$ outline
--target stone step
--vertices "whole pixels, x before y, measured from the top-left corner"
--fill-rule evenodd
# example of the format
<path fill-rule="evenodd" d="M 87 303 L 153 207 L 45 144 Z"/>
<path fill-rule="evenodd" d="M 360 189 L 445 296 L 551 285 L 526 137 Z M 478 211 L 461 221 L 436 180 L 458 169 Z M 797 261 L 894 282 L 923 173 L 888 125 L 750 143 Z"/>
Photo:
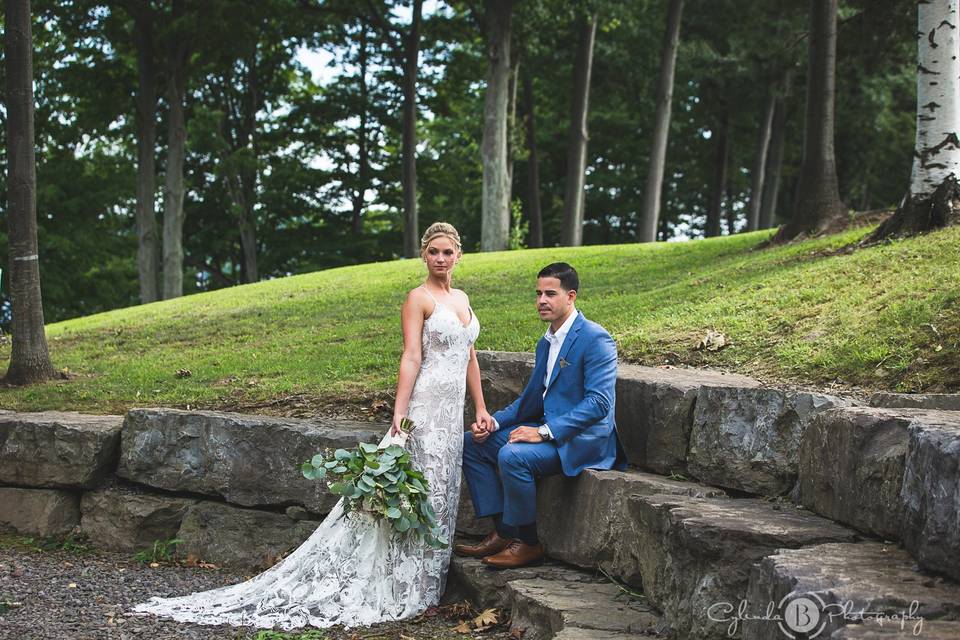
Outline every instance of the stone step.
<path fill-rule="evenodd" d="M 960 622 L 937 621 L 923 623 L 917 627 L 909 625 L 901 629 L 900 625 L 896 623 L 885 626 L 859 624 L 855 625 L 848 625 L 833 633 L 829 638 L 833 640 L 890 640 L 894 638 L 900 638 L 904 640 L 911 638 L 921 638 L 925 640 L 957 640 L 960 636 Z"/>
<path fill-rule="evenodd" d="M 251 507 L 299 505 L 318 514 L 328 513 L 338 498 L 329 493 L 325 483 L 307 480 L 300 472 L 300 463 L 327 449 L 355 447 L 360 442 L 378 441 L 390 425 L 333 420 L 306 420 L 206 411 L 186 411 L 171 409 L 136 409 L 129 411 L 124 422 L 118 476 L 142 484 L 169 491 L 184 492 L 220 497 L 234 504 Z"/>
<path fill-rule="evenodd" d="M 804 432 L 817 414 L 833 407 L 850 405 L 850 401 L 838 397 L 801 391 L 787 392 L 778 389 L 704 386 L 698 392 L 693 416 L 688 455 L 688 467 L 691 475 L 707 483 L 757 495 L 776 496 L 788 493 L 796 483 L 798 475 L 798 454 Z"/>
<path fill-rule="evenodd" d="M 872 535 L 889 540 L 899 540 L 901 524 L 900 496 L 908 438 L 907 428 L 918 414 L 917 410 L 858 407 L 850 407 L 830 410 L 819 415 L 805 432 L 799 454 L 799 502 L 814 512 Z"/>
<path fill-rule="evenodd" d="M 661 616 L 641 598 L 625 595 L 619 587 L 600 575 L 587 572 L 551 561 L 541 566 L 499 571 L 488 568 L 476 559 L 456 557 L 451 560 L 449 593 L 456 593 L 469 598 L 477 606 L 483 608 L 495 607 L 510 613 L 513 628 L 524 629 L 524 640 L 548 640 L 552 638 L 612 640 L 642 636 L 656 637 Z"/>
<path fill-rule="evenodd" d="M 936 620 L 960 620 L 960 585 L 949 580 L 918 571 L 913 560 L 906 551 L 895 546 L 876 542 L 830 543 L 798 549 L 784 549 L 761 560 L 752 570 L 747 597 L 748 613 L 759 615 L 769 608 L 782 615 L 787 625 L 793 624 L 792 630 L 798 630 L 797 622 L 807 622 L 811 635 L 819 630 L 819 637 L 870 637 L 869 632 L 884 632 L 893 627 L 904 636 L 929 638 L 930 622 Z M 784 637 L 777 620 L 747 619 L 743 627 L 743 640 L 779 640 Z M 790 613 L 799 611 L 800 605 L 790 605 L 798 598 L 805 598 L 810 604 L 799 617 Z M 850 635 L 833 635 L 840 627 L 855 625 L 861 629 Z M 862 611 L 871 613 L 862 620 L 855 615 Z M 916 628 L 922 628 L 922 633 L 914 634 Z"/>
<path fill-rule="evenodd" d="M 644 543 L 627 508 L 630 496 L 664 494 L 703 497 L 719 497 L 727 495 L 723 490 L 693 482 L 670 479 L 659 475 L 637 471 L 609 471 L 587 470 L 577 477 L 554 476 L 541 480 L 538 486 L 538 530 L 550 557 L 589 569 L 601 568 L 609 575 L 633 585 L 641 584 L 636 548 Z"/>
<path fill-rule="evenodd" d="M 908 429 L 908 441 L 900 499 L 902 512 L 901 539 L 905 547 L 920 565 L 932 571 L 943 573 L 960 582 L 960 474 L 960 413 L 948 411 L 926 411 L 923 416 L 912 421 Z"/>
<path fill-rule="evenodd" d="M 707 498 L 670 495 L 632 496 L 629 502 L 629 512 L 635 523 L 637 544 L 635 551 L 644 593 L 652 605 L 663 612 L 674 636 L 682 638 L 727 638 L 727 624 L 714 620 L 707 614 L 723 603 L 732 603 L 733 609 L 746 596 L 751 565 L 782 548 L 796 548 L 829 542 L 851 542 L 858 539 L 856 532 L 804 510 L 759 499 Z"/>
<path fill-rule="evenodd" d="M 960 394 L 944 394 L 924 393 L 910 394 L 879 392 L 873 394 L 869 401 L 869 406 L 874 407 L 901 408 L 919 408 L 924 409 L 960 411 Z"/>
<path fill-rule="evenodd" d="M 30 487 L 59 488 L 86 488 L 94 486 L 113 470 L 115 465 L 123 417 L 111 415 L 89 415 L 71 412 L 16 413 L 3 411 L 0 415 L 0 483 Z"/>

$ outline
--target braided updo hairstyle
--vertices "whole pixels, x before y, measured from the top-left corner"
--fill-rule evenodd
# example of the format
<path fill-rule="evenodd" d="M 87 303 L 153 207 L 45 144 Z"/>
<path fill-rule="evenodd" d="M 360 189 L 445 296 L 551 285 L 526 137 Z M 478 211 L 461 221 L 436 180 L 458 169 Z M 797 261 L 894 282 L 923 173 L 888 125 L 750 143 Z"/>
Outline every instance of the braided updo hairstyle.
<path fill-rule="evenodd" d="M 462 256 L 462 247 L 460 237 L 458 232 L 454 226 L 445 222 L 435 222 L 426 229 L 422 237 L 420 248 L 421 257 L 424 257 L 429 243 L 438 236 L 444 236 L 450 239 L 456 248 L 458 257 Z"/>

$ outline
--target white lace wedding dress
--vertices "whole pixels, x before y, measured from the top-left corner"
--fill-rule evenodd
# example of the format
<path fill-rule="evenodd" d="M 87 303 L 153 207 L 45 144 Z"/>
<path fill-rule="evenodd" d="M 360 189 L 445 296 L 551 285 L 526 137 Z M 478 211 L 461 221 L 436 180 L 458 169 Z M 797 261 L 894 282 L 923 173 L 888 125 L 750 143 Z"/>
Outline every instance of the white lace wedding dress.
<path fill-rule="evenodd" d="M 342 503 L 338 503 L 317 529 L 301 546 L 272 568 L 243 583 L 179 597 L 153 599 L 133 609 L 192 623 L 242 625 L 289 630 L 305 626 L 327 627 L 339 624 L 350 627 L 412 617 L 438 602 L 445 586 L 451 548 L 435 550 L 416 538 L 392 534 L 388 525 L 358 513 L 342 518 Z M 452 309 L 438 302 L 431 316 L 425 320 L 422 335 L 422 361 L 407 413 L 417 426 L 406 444 L 413 460 L 429 481 L 430 499 L 443 533 L 453 539 L 460 489 L 465 387 L 470 348 L 480 332 L 474 313 L 465 327 Z"/>

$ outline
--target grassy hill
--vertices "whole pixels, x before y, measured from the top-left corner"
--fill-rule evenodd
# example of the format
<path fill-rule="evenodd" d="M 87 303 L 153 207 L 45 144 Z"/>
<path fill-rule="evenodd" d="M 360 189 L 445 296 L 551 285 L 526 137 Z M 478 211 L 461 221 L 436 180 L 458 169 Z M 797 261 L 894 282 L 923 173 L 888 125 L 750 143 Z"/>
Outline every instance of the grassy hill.
<path fill-rule="evenodd" d="M 623 361 L 654 365 L 707 366 L 754 375 L 766 381 L 909 391 L 958 391 L 960 383 L 960 229 L 956 228 L 852 253 L 833 252 L 866 234 L 865 228 L 775 249 L 755 250 L 769 231 L 684 243 L 557 248 L 465 256 L 454 277 L 454 285 L 467 291 L 483 327 L 477 348 L 530 351 L 545 328 L 535 314 L 532 293 L 538 268 L 557 259 L 573 263 L 581 274 L 580 307 L 588 317 L 606 326 L 617 340 Z M 418 259 L 335 269 L 233 288 L 61 322 L 47 327 L 54 366 L 69 370 L 70 379 L 22 389 L 0 388 L 0 407 L 19 410 L 70 409 L 114 413 L 132 406 L 182 406 L 306 412 L 332 402 L 363 402 L 392 390 L 401 344 L 399 309 L 407 291 L 421 282 L 426 271 Z M 722 331 L 730 345 L 718 352 L 695 351 L 695 342 L 709 330 Z M 6 370 L 10 344 L 0 345 L 0 368 Z"/>

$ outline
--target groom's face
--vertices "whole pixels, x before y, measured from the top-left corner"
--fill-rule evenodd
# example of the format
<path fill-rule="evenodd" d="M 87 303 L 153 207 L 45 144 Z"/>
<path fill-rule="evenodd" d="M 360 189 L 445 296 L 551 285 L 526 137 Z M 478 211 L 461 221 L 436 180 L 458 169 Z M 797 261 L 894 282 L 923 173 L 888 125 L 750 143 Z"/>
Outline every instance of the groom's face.
<path fill-rule="evenodd" d="M 537 300 L 537 309 L 541 319 L 546 322 L 551 322 L 565 317 L 569 312 L 576 298 L 576 291 L 568 291 L 563 288 L 559 279 L 554 277 L 538 277 L 536 294 Z"/>

